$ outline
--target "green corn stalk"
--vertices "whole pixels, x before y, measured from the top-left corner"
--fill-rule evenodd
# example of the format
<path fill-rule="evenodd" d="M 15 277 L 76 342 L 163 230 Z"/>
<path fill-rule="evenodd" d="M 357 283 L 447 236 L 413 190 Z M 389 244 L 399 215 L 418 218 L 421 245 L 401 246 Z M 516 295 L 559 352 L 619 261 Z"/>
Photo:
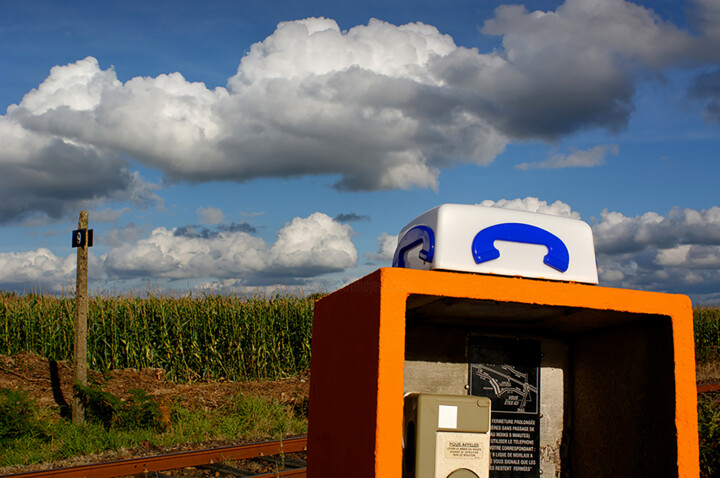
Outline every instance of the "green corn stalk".
<path fill-rule="evenodd" d="M 703 306 L 694 308 L 693 312 L 694 322 L 696 358 L 700 362 L 720 359 L 720 308 L 714 307 Z"/>
<path fill-rule="evenodd" d="M 131 297 L 104 295 L 93 296 L 89 303 L 88 359 L 90 368 L 104 372 L 114 369 L 156 367 L 164 369 L 168 378 L 176 381 L 226 379 L 233 380 L 272 379 L 295 375 L 308 369 L 310 360 L 310 343 L 314 298 L 276 295 L 271 297 L 242 297 L 237 295 L 171 296 L 149 294 L 144 297 Z M 74 304 L 72 296 L 45 296 L 38 294 L 19 295 L 0 292 L 0 352 L 7 354 L 31 352 L 57 360 L 70 360 L 72 356 Z"/>

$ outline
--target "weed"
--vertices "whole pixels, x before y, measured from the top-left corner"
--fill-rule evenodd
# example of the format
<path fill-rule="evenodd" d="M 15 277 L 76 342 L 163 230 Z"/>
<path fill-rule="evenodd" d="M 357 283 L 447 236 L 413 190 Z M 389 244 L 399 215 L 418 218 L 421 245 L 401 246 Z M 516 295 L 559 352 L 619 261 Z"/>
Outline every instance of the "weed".
<path fill-rule="evenodd" d="M 717 395 L 714 399 L 711 394 L 698 396 L 699 431 L 700 441 L 700 459 L 701 477 L 706 478 L 715 477 L 720 475 L 720 402 L 717 401 Z"/>
<path fill-rule="evenodd" d="M 85 417 L 89 422 L 100 423 L 104 428 L 109 429 L 113 427 L 116 423 L 118 418 L 118 413 L 121 407 L 121 400 L 113 394 L 102 390 L 94 386 L 83 386 L 79 384 L 75 384 L 75 391 L 79 396 L 85 410 Z"/>
<path fill-rule="evenodd" d="M 147 430 L 162 431 L 165 427 L 159 405 L 147 392 L 137 389 L 131 390 L 129 399 L 123 400 L 116 396 L 95 386 L 84 386 L 76 384 L 82 401 L 85 407 L 86 417 L 89 421 L 100 424 L 107 430 L 114 428 L 122 430 Z"/>
<path fill-rule="evenodd" d="M 29 397 L 27 393 L 22 390 L 0 389 L 0 444 L 5 445 L 9 442 L 22 437 L 39 438 L 45 438 L 45 431 L 41 421 L 37 418 L 38 408 L 34 401 Z"/>
<path fill-rule="evenodd" d="M 287 434 L 295 425 L 295 417 L 291 408 L 285 406 L 273 399 L 252 396 L 238 395 L 231 405 L 228 415 L 237 417 L 240 428 L 237 434 L 252 439 L 267 437 L 278 438 Z"/>
<path fill-rule="evenodd" d="M 176 404 L 171 411 L 171 425 L 168 432 L 183 437 L 185 441 L 195 442 L 213 439 L 250 441 L 302 434 L 307 432 L 307 417 L 296 415 L 291 404 L 284 404 L 272 399 L 258 396 L 238 394 L 226 405 L 216 410 L 199 409 L 190 411 Z"/>
<path fill-rule="evenodd" d="M 130 397 L 126 402 L 122 415 L 122 420 L 125 428 L 133 428 L 153 430 L 157 432 L 163 431 L 166 425 L 162 420 L 162 414 L 159 405 L 145 390 L 135 389 L 130 391 Z"/>

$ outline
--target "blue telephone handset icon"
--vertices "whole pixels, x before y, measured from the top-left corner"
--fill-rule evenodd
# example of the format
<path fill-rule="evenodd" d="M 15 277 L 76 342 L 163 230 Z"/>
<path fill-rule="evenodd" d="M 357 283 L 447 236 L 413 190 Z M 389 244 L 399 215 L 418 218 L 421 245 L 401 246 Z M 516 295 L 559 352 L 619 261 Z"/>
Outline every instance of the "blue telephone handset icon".
<path fill-rule="evenodd" d="M 424 245 L 419 253 L 419 258 L 426 262 L 432 262 L 433 260 L 435 245 L 434 233 L 431 227 L 423 225 L 419 225 L 410 229 L 399 241 L 393 259 L 393 267 L 405 267 L 405 257 L 408 251 L 421 244 Z"/>
<path fill-rule="evenodd" d="M 541 228 L 527 224 L 519 223 L 503 223 L 490 226 L 478 232 L 472 243 L 472 255 L 477 264 L 495 259 L 500 256 L 500 252 L 494 245 L 494 241 L 499 240 L 523 243 L 545 245 L 548 251 L 543 260 L 545 264 L 561 272 L 567 271 L 569 264 L 569 252 L 563 241 L 553 234 Z"/>

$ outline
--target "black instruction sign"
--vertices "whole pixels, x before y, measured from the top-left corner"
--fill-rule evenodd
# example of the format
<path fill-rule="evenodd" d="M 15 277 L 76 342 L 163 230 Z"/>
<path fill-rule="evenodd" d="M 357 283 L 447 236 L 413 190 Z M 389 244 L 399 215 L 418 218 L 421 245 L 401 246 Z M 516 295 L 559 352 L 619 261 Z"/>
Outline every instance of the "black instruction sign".
<path fill-rule="evenodd" d="M 540 471 L 539 463 L 540 449 L 539 439 L 540 415 L 540 375 L 541 345 L 540 341 L 492 337 L 480 337 L 472 336 L 469 343 L 470 395 L 489 397 L 492 403 L 491 420 L 491 459 L 490 478 L 539 477 Z"/>

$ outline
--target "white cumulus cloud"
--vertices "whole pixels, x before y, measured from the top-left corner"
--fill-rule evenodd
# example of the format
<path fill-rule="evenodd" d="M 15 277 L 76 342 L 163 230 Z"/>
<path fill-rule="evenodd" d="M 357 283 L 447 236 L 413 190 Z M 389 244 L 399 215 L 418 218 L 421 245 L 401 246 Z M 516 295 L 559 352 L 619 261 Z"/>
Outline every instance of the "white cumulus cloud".
<path fill-rule="evenodd" d="M 357 263 L 357 252 L 352 241 L 352 227 L 334 222 L 327 214 L 315 213 L 306 218 L 296 218 L 279 231 L 276 243 L 268 244 L 263 240 L 244 231 L 221 230 L 213 234 L 190 234 L 179 229 L 155 228 L 148 238 L 112 249 L 103 257 L 108 275 L 128 279 L 138 277 L 150 277 L 172 279 L 194 279 L 198 278 L 237 279 L 248 285 L 275 283 L 291 284 L 301 282 L 306 278 L 343 270 Z"/>
<path fill-rule="evenodd" d="M 482 201 L 479 205 L 489 207 L 495 207 L 516 210 L 541 213 L 566 217 L 580 219 L 580 214 L 572 209 L 570 205 L 558 200 L 550 204 L 545 201 L 535 197 L 525 197 L 527 198 L 505 199 L 501 199 L 497 201 L 489 200 Z"/>
<path fill-rule="evenodd" d="M 392 262 L 398 241 L 398 235 L 393 235 L 383 232 L 377 239 L 377 243 L 378 247 L 376 253 L 366 253 L 366 257 L 371 260 L 377 261 Z"/>
<path fill-rule="evenodd" d="M 270 286 L 307 287 L 320 290 L 325 282 L 323 274 L 343 271 L 357 264 L 358 255 L 352 240 L 354 234 L 351 226 L 338 223 L 328 216 L 318 212 L 304 218 L 295 218 L 278 232 L 276 241 L 271 244 L 247 232 L 255 229 L 247 224 L 218 225 L 214 230 L 192 226 L 171 229 L 160 227 L 153 229 L 148 235 L 143 229 L 131 224 L 121 229 L 112 229 L 104 236 L 94 239 L 111 248 L 99 258 L 91 253 L 89 266 L 91 287 L 101 288 L 108 282 L 120 287 L 149 281 L 161 288 L 183 280 L 180 287 L 186 287 L 190 281 L 198 281 L 210 288 L 214 284 L 225 284 L 224 288 L 265 287 Z M 76 270 L 76 257 L 74 253 L 63 258 L 57 256 L 47 249 L 41 249 L 19 253 L 0 253 L 0 287 L 15 290 L 33 290 L 37 288 L 52 292 L 69 291 L 74 287 Z"/>
<path fill-rule="evenodd" d="M 151 187 L 132 171 L 130 160 L 162 171 L 169 180 L 206 181 L 248 181 L 256 178 L 319 175 L 337 175 L 336 189 L 349 190 L 436 188 L 441 169 L 459 163 L 490 164 L 513 140 L 535 138 L 550 140 L 587 128 L 623 129 L 632 114 L 635 84 L 644 73 L 662 73 L 664 68 L 715 65 L 720 57 L 720 34 L 711 19 L 719 14 L 715 1 L 696 0 L 696 30 L 689 32 L 660 18 L 651 9 L 623 0 L 568 0 L 553 11 L 529 11 L 518 5 L 502 5 L 482 27 L 483 34 L 502 37 L 502 48 L 486 53 L 459 45 L 432 25 L 413 23 L 398 26 L 376 19 L 343 31 L 332 18 L 310 18 L 280 23 L 272 34 L 251 46 L 225 87 L 208 88 L 202 83 L 189 81 L 179 72 L 120 81 L 112 68 L 103 68 L 93 56 L 51 69 L 47 78 L 0 118 L 0 221 L 7 222 L 39 214 L 57 218 L 82 205 L 117 200 L 148 204 L 158 201 Z M 606 144 L 587 151 L 555 156 L 536 167 L 593 166 L 614 149 Z M 693 93 L 716 104 L 707 86 L 715 77 L 701 77 Z"/>
<path fill-rule="evenodd" d="M 681 244 L 720 245 L 720 207 L 713 207 L 706 210 L 699 211 L 691 209 L 672 209 L 666 217 L 654 212 L 649 212 L 633 217 L 627 217 L 618 212 L 602 211 L 600 222 L 593 227 L 597 252 L 613 254 L 640 251 L 649 246 L 668 248 Z"/>
<path fill-rule="evenodd" d="M 59 257 L 45 247 L 30 251 L 21 252 L 0 253 L 0 284 L 3 288 L 28 292 L 32 291 L 58 293 L 72 291 L 75 285 L 77 259 L 75 254 L 71 254 L 65 257 Z M 102 275 L 102 266 L 96 256 L 89 254 L 89 267 L 92 279 Z"/>
<path fill-rule="evenodd" d="M 269 265 L 268 269 L 284 275 L 308 276 L 322 273 L 342 270 L 355 264 L 358 258 L 356 250 L 351 240 L 353 233 L 351 226 L 339 223 L 323 213 L 317 212 L 306 218 L 295 218 L 280 231 L 276 241 L 269 250 Z"/>
<path fill-rule="evenodd" d="M 673 209 L 666 216 L 651 211 L 634 217 L 628 217 L 618 212 L 603 211 L 600 221 L 593 226 L 600 279 L 602 284 L 615 286 L 666 292 L 683 291 L 702 301 L 717 301 L 720 297 L 720 229 L 720 208 L 713 207 L 706 210 L 682 209 Z"/>

